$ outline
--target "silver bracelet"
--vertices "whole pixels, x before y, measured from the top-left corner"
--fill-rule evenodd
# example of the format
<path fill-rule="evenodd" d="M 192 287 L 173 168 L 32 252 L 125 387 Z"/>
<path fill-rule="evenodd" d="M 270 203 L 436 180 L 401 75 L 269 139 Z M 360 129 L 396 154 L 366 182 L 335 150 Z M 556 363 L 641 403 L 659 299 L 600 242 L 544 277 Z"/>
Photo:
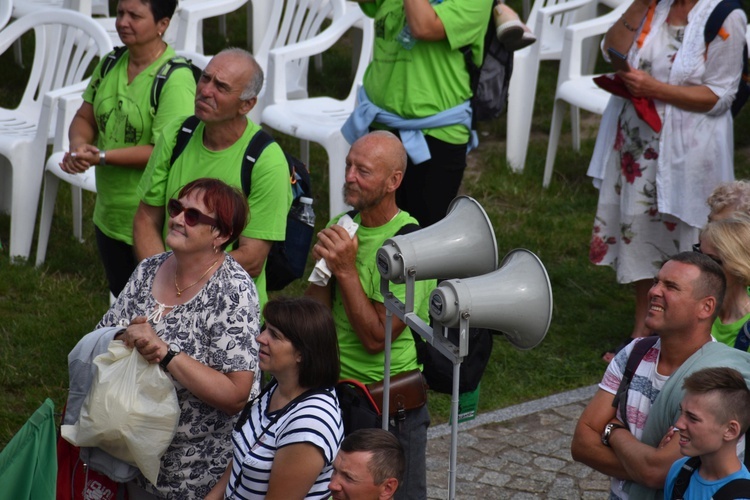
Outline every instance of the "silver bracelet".
<path fill-rule="evenodd" d="M 637 32 L 639 28 L 635 28 L 630 25 L 625 18 L 624 14 L 623 16 L 622 14 L 621 19 L 623 24 L 626 28 L 628 30 L 632 32 Z"/>

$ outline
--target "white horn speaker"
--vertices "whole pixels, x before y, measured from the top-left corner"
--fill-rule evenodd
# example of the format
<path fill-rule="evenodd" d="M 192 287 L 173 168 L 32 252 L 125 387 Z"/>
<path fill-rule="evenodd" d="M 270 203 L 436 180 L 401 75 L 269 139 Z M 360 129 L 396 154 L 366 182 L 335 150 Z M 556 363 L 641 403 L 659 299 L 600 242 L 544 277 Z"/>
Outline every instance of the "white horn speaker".
<path fill-rule="evenodd" d="M 497 269 L 497 245 L 492 225 L 486 213 L 476 200 L 467 196 L 459 196 L 451 202 L 446 217 L 431 226 L 408 234 L 395 236 L 385 241 L 383 245 L 377 252 L 376 263 L 381 276 L 394 283 L 404 284 L 408 273 L 421 280 L 436 278 L 460 278 L 481 275 Z"/>
<path fill-rule="evenodd" d="M 493 329 L 502 332 L 514 346 L 520 349 L 531 349 L 540 343 L 546 335 L 551 320 L 553 303 L 551 285 L 545 268 L 537 256 L 526 249 L 515 249 L 504 258 L 500 268 L 488 274 L 465 279 L 454 279 L 443 281 L 430 295 L 430 315 L 439 322 L 450 327 L 457 327 L 462 317 L 468 320 L 470 326 Z"/>

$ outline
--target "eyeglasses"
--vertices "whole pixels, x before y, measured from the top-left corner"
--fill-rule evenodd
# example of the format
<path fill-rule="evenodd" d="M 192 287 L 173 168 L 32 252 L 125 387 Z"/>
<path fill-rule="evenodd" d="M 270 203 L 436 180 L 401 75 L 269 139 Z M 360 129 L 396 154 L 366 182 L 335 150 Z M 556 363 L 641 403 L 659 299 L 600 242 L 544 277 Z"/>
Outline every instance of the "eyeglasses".
<path fill-rule="evenodd" d="M 703 253 L 701 249 L 700 243 L 697 243 L 692 245 L 692 251 L 706 255 L 710 258 L 720 266 L 722 266 L 723 265 L 721 260 L 710 255 L 706 254 Z"/>
<path fill-rule="evenodd" d="M 200 222 L 201 223 L 212 226 L 217 226 L 217 222 L 215 219 L 204 214 L 197 209 L 184 207 L 181 202 L 176 199 L 170 199 L 167 205 L 167 209 L 170 216 L 173 218 L 184 212 L 184 217 L 185 223 L 189 226 L 194 226 Z"/>

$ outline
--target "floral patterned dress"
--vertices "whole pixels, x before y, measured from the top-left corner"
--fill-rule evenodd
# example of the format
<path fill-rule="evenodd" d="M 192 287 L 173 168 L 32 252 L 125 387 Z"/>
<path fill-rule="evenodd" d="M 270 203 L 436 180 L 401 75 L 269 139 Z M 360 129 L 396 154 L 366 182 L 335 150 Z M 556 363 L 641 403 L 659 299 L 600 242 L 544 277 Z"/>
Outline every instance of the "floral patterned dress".
<path fill-rule="evenodd" d="M 619 283 L 626 283 L 652 278 L 665 260 L 676 253 L 689 249 L 698 239 L 698 230 L 673 216 L 658 212 L 656 178 L 659 154 L 659 134 L 637 116 L 634 106 L 628 101 L 619 116 L 617 136 L 614 145 L 615 154 L 611 155 L 600 190 L 600 194 L 590 247 L 590 259 L 593 264 L 614 266 Z M 639 68 L 660 81 L 667 81 L 675 56 L 682 43 L 685 28 L 672 26 L 664 22 L 656 40 L 642 51 Z M 655 104 L 660 117 L 664 117 L 664 103 L 657 100 Z"/>
<path fill-rule="evenodd" d="M 259 311 L 257 291 L 251 277 L 228 253 L 224 261 L 200 291 L 185 304 L 170 306 L 159 303 L 151 292 L 157 270 L 173 253 L 168 252 L 146 259 L 141 262 L 114 304 L 96 327 L 127 324 L 137 316 L 147 316 L 157 335 L 166 342 L 180 344 L 183 353 L 220 372 L 253 371 L 255 377 L 250 399 L 259 393 L 258 345 L 256 339 L 259 329 Z M 200 400 L 173 378 L 180 408 L 180 419 L 174 439 L 162 458 L 157 486 L 150 484 L 142 475 L 135 479 L 138 485 L 149 493 L 165 499 L 204 498 L 226 469 L 232 454 L 231 432 L 238 415 L 228 415 Z"/>

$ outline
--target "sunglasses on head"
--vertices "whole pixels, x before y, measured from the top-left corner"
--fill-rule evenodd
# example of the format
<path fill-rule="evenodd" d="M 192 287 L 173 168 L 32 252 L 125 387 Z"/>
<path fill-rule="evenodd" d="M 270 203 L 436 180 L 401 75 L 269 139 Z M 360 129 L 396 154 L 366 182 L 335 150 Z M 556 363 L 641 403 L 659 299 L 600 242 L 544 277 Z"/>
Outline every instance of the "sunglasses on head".
<path fill-rule="evenodd" d="M 199 223 L 201 223 L 212 226 L 217 226 L 217 221 L 213 218 L 206 215 L 194 208 L 187 208 L 183 206 L 181 202 L 176 199 L 170 199 L 167 205 L 167 209 L 170 216 L 173 218 L 184 212 L 184 219 L 186 224 L 192 227 Z"/>
<path fill-rule="evenodd" d="M 692 245 L 692 251 L 695 252 L 703 254 L 702 249 L 701 251 L 700 243 L 697 243 Z M 722 261 L 712 256 L 705 254 L 720 266 L 722 266 Z"/>

